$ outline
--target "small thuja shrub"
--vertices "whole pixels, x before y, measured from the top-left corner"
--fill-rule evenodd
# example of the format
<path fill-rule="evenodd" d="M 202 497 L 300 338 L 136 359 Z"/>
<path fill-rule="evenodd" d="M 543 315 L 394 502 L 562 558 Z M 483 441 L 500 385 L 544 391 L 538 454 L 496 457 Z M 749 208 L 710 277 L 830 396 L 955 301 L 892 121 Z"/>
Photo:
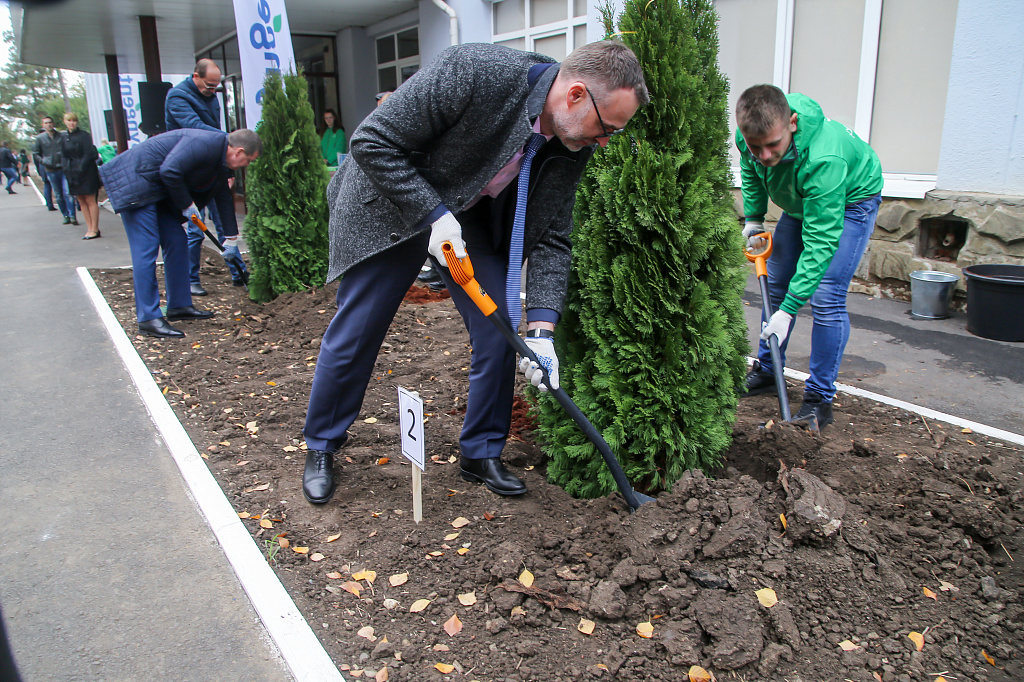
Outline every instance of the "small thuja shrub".
<path fill-rule="evenodd" d="M 257 302 L 266 302 L 283 293 L 300 291 L 324 284 L 328 265 L 328 207 L 325 193 L 329 174 L 323 161 L 311 106 L 308 100 L 306 79 L 300 74 L 268 73 L 264 85 L 262 120 L 257 129 L 264 146 L 262 155 L 248 167 L 246 191 L 248 210 L 245 226 L 252 268 L 250 287 L 250 297 Z"/>

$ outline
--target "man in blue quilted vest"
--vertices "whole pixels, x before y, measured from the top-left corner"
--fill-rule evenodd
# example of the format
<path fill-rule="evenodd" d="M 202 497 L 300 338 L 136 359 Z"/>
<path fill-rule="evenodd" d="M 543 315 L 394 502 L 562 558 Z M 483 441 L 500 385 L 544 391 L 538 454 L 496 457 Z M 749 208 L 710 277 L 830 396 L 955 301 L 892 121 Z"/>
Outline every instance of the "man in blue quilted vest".
<path fill-rule="evenodd" d="M 100 167 L 100 173 L 113 209 L 122 216 L 132 256 L 135 299 L 139 332 L 147 336 L 175 338 L 184 336 L 184 332 L 170 325 L 168 321 L 212 318 L 213 313 L 193 307 L 190 288 L 187 237 L 182 225 L 190 213 L 215 202 L 224 220 L 224 234 L 228 237 L 237 236 L 238 230 L 228 181 L 236 169 L 245 167 L 262 152 L 262 142 L 252 130 L 240 129 L 229 134 L 195 129 L 180 129 L 149 138 Z M 163 252 L 167 307 L 166 316 L 161 312 L 156 263 L 159 250 Z"/>

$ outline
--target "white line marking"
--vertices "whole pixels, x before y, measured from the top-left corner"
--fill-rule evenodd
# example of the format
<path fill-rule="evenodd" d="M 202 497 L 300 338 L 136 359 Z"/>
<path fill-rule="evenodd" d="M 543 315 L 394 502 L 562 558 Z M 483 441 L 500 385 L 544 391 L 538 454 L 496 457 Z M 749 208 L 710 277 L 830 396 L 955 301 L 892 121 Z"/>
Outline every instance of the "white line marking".
<path fill-rule="evenodd" d="M 852 395 L 866 398 L 915 413 L 934 420 L 940 421 L 964 428 L 970 428 L 972 431 L 1020 445 L 1024 445 L 1024 436 L 921 406 L 844 384 L 836 383 L 836 387 L 838 391 Z M 809 374 L 787 368 L 783 370 L 785 376 L 799 381 L 805 381 L 809 378 Z M 751 365 L 755 358 L 747 357 L 747 364 Z"/>
<path fill-rule="evenodd" d="M 87 269 L 80 266 L 77 271 L 94 306 L 144 403 L 180 470 L 189 490 L 225 553 L 242 586 L 296 680 L 344 681 L 343 677 L 284 588 L 212 475 L 141 358 L 109 307 Z"/>

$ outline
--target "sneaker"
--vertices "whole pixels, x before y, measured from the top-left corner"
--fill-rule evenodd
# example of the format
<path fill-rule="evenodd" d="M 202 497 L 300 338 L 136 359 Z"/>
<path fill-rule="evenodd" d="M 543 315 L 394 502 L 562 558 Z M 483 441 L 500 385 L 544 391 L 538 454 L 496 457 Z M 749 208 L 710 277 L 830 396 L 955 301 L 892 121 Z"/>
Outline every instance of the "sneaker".
<path fill-rule="evenodd" d="M 812 415 L 816 418 L 818 430 L 834 422 L 831 402 L 826 402 L 822 396 L 816 392 L 808 390 L 804 392 L 803 404 L 792 420 L 795 421 L 806 419 Z"/>
<path fill-rule="evenodd" d="M 65 225 L 71 224 L 72 220 L 69 216 L 64 216 L 63 223 Z"/>
<path fill-rule="evenodd" d="M 777 394 L 774 373 L 763 370 L 759 361 L 755 360 L 751 369 L 747 374 L 744 383 L 745 391 L 741 392 L 741 397 L 746 397 L 763 394 Z"/>

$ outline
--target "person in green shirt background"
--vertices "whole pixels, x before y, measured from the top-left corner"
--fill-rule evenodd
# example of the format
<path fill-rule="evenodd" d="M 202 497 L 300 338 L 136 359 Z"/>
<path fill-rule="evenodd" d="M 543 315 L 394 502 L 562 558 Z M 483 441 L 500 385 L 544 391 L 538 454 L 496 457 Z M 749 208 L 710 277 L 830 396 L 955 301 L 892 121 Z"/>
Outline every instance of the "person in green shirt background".
<path fill-rule="evenodd" d="M 107 139 L 101 139 L 101 143 L 97 150 L 100 156 L 102 163 L 106 163 L 115 157 L 117 153 L 115 147 L 111 145 Z"/>
<path fill-rule="evenodd" d="M 746 377 L 745 396 L 776 391 L 767 339 L 774 334 L 778 339 L 784 364 L 788 339 L 799 309 L 809 302 L 812 314 L 811 351 L 803 404 L 795 418 L 816 417 L 819 428 L 833 422 L 832 403 L 836 392 L 835 381 L 851 328 L 845 302 L 849 284 L 867 247 L 881 199 L 883 180 L 880 162 L 872 148 L 842 123 L 825 117 L 819 104 L 803 94 L 786 94 L 776 86 L 756 85 L 743 92 L 736 105 L 737 130 L 735 140 L 740 153 L 745 226 L 742 232 L 751 251 L 763 249 L 759 242 L 769 198 L 784 210 L 773 233 L 773 251 L 767 262 L 768 288 L 774 314 L 763 310 L 758 359 Z"/>
<path fill-rule="evenodd" d="M 344 129 L 341 125 L 340 120 L 332 109 L 327 109 L 324 113 L 324 122 L 326 126 L 321 138 L 321 148 L 324 159 L 328 166 L 338 166 L 338 153 L 347 153 L 347 149 Z"/>

